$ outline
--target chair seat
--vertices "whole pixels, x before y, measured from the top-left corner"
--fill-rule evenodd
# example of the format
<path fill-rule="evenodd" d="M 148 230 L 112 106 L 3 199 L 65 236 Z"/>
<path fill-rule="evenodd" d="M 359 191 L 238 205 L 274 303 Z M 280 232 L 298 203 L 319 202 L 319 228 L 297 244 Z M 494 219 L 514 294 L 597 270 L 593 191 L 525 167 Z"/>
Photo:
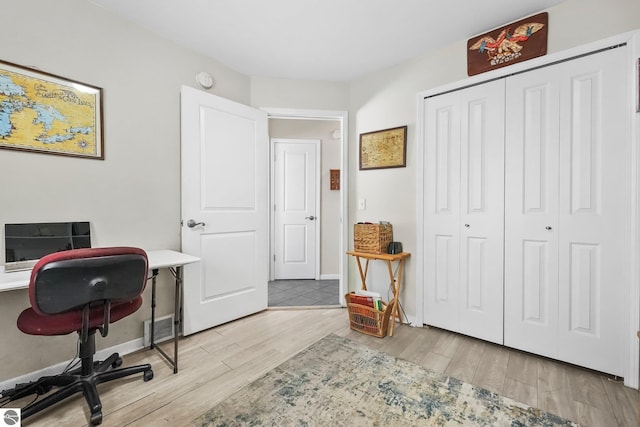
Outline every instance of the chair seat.
<path fill-rule="evenodd" d="M 17 322 L 18 328 L 24 333 L 32 335 L 65 335 L 82 329 L 82 311 L 74 311 L 53 315 L 45 315 L 39 314 L 32 308 L 27 308 L 19 316 Z M 111 305 L 110 323 L 113 323 L 135 312 L 142 304 L 142 296 L 133 300 L 116 303 Z M 103 309 L 100 305 L 91 310 L 89 329 L 95 329 L 102 325 L 103 321 Z"/>

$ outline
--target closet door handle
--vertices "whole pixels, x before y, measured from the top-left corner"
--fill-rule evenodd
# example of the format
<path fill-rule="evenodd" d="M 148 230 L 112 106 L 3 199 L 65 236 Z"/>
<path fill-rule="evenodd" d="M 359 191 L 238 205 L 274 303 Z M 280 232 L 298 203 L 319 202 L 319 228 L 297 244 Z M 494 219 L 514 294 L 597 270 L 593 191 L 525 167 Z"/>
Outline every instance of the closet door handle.
<path fill-rule="evenodd" d="M 552 227 L 550 226 L 546 226 L 545 229 L 550 231 L 551 229 L 552 231 Z"/>
<path fill-rule="evenodd" d="M 468 228 L 470 227 L 470 224 L 464 224 L 465 227 Z"/>

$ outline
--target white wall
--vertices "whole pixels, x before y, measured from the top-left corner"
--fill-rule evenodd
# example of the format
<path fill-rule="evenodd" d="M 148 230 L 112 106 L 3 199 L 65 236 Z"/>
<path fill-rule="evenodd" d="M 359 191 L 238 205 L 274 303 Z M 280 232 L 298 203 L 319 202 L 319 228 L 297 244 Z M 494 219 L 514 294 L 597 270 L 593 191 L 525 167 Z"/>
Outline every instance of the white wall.
<path fill-rule="evenodd" d="M 340 220 L 340 191 L 330 190 L 330 182 L 329 169 L 340 169 L 341 153 L 341 141 L 332 137 L 332 131 L 340 129 L 340 122 L 324 120 L 277 119 L 269 119 L 269 133 L 271 138 L 286 138 L 317 139 L 321 140 L 321 205 L 319 213 L 321 236 L 320 276 L 332 276 L 337 278 L 339 274 L 339 258 Z"/>
<path fill-rule="evenodd" d="M 83 0 L 6 0 L 2 9 L 2 41 L 0 45 L 0 59 L 27 66 L 100 87 L 104 89 L 104 113 L 105 161 L 42 154 L 0 150 L 0 224 L 19 222 L 86 220 L 91 221 L 94 246 L 133 245 L 149 249 L 180 249 L 180 132 L 179 91 L 182 84 L 195 85 L 195 73 L 204 69 L 216 77 L 217 85 L 211 92 L 244 103 L 250 102 L 250 82 L 248 77 L 227 68 L 215 61 L 163 40 Z M 0 382 L 71 358 L 75 353 L 76 334 L 61 337 L 33 337 L 22 334 L 15 326 L 18 313 L 29 305 L 27 290 L 0 293 L 0 323 L 3 329 L 0 350 Z M 134 315 L 115 324 L 106 340 L 97 338 L 99 349 L 142 337 L 142 320 L 151 317 L 148 302 Z M 169 273 L 163 272 L 159 282 L 159 315 L 172 311 L 173 289 Z"/>
<path fill-rule="evenodd" d="M 394 225 L 394 239 L 402 242 L 405 251 L 416 253 L 416 164 L 415 160 L 416 146 L 416 96 L 417 92 L 466 78 L 466 39 L 461 41 L 413 59 L 397 66 L 367 76 L 351 84 L 351 104 L 350 113 L 354 126 L 350 135 L 350 185 L 349 222 L 388 220 Z M 549 10 L 549 31 L 548 52 L 553 53 L 613 35 L 640 28 L 640 0 L 569 0 Z M 396 169 L 358 171 L 358 134 L 366 132 L 398 126 L 408 124 L 407 168 Z M 415 262 L 409 257 L 401 301 L 410 317 L 416 313 L 416 287 Z M 375 266 L 371 273 L 375 290 L 385 291 L 387 287 L 387 275 L 383 265 Z M 353 259 L 349 266 L 349 281 L 351 289 L 359 285 L 359 280 Z M 357 211 L 357 200 L 366 197 L 366 211 Z"/>
<path fill-rule="evenodd" d="M 310 81 L 251 76 L 251 105 L 256 107 L 296 109 L 345 111 L 349 109 L 349 85 L 345 83 Z"/>

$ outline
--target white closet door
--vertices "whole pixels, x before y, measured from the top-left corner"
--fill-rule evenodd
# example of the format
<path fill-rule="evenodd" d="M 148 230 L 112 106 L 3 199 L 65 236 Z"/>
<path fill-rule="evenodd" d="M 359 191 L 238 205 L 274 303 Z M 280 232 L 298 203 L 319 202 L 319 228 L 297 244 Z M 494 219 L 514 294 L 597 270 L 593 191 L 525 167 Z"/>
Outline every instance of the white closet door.
<path fill-rule="evenodd" d="M 496 343 L 503 344 L 503 262 L 504 228 L 504 104 L 505 88 L 503 79 L 465 89 L 462 94 L 460 149 L 461 168 L 460 187 L 460 297 L 459 307 L 460 329 L 462 333 Z"/>
<path fill-rule="evenodd" d="M 554 66 L 508 78 L 506 84 L 506 96 L 508 107 L 506 111 L 505 216 L 505 312 L 504 343 L 508 346 L 554 358 L 558 356 L 558 188 L 559 126 L 559 84 Z"/>
<path fill-rule="evenodd" d="M 459 300 L 459 259 L 460 203 L 460 90 L 425 100 L 425 147 L 424 151 L 425 179 L 424 211 L 425 297 L 424 305 L 425 323 L 431 325 L 455 331 L 459 330 L 458 306 Z"/>
<path fill-rule="evenodd" d="M 559 219 L 559 303 L 560 307 L 559 352 L 561 360 L 612 374 L 623 375 L 624 321 L 626 290 L 630 280 L 625 273 L 628 269 L 630 224 L 628 198 L 630 181 L 629 170 L 630 155 L 626 121 L 628 104 L 626 96 L 625 64 L 626 48 L 621 47 L 564 63 L 560 67 L 563 78 L 560 97 L 561 121 Z"/>
<path fill-rule="evenodd" d="M 624 314 L 623 303 L 629 280 L 625 273 L 629 261 L 629 151 L 625 120 L 625 47 L 611 50 L 507 78 L 507 104 L 505 214 L 505 345 L 529 351 L 611 374 L 622 375 Z"/>
<path fill-rule="evenodd" d="M 425 204 L 424 208 L 425 240 L 425 323 L 499 343 L 503 341 L 503 250 L 504 126 L 504 81 L 500 80 L 441 95 L 425 100 Z"/>

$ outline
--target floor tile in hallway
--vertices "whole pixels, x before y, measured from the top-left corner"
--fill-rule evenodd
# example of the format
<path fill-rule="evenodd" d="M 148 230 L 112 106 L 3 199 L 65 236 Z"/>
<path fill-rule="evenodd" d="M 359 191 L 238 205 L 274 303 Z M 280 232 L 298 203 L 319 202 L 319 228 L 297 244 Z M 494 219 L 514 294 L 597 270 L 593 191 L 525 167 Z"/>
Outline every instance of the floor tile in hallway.
<path fill-rule="evenodd" d="M 268 283 L 268 307 L 289 307 L 312 306 L 339 306 L 339 280 L 276 280 Z"/>

